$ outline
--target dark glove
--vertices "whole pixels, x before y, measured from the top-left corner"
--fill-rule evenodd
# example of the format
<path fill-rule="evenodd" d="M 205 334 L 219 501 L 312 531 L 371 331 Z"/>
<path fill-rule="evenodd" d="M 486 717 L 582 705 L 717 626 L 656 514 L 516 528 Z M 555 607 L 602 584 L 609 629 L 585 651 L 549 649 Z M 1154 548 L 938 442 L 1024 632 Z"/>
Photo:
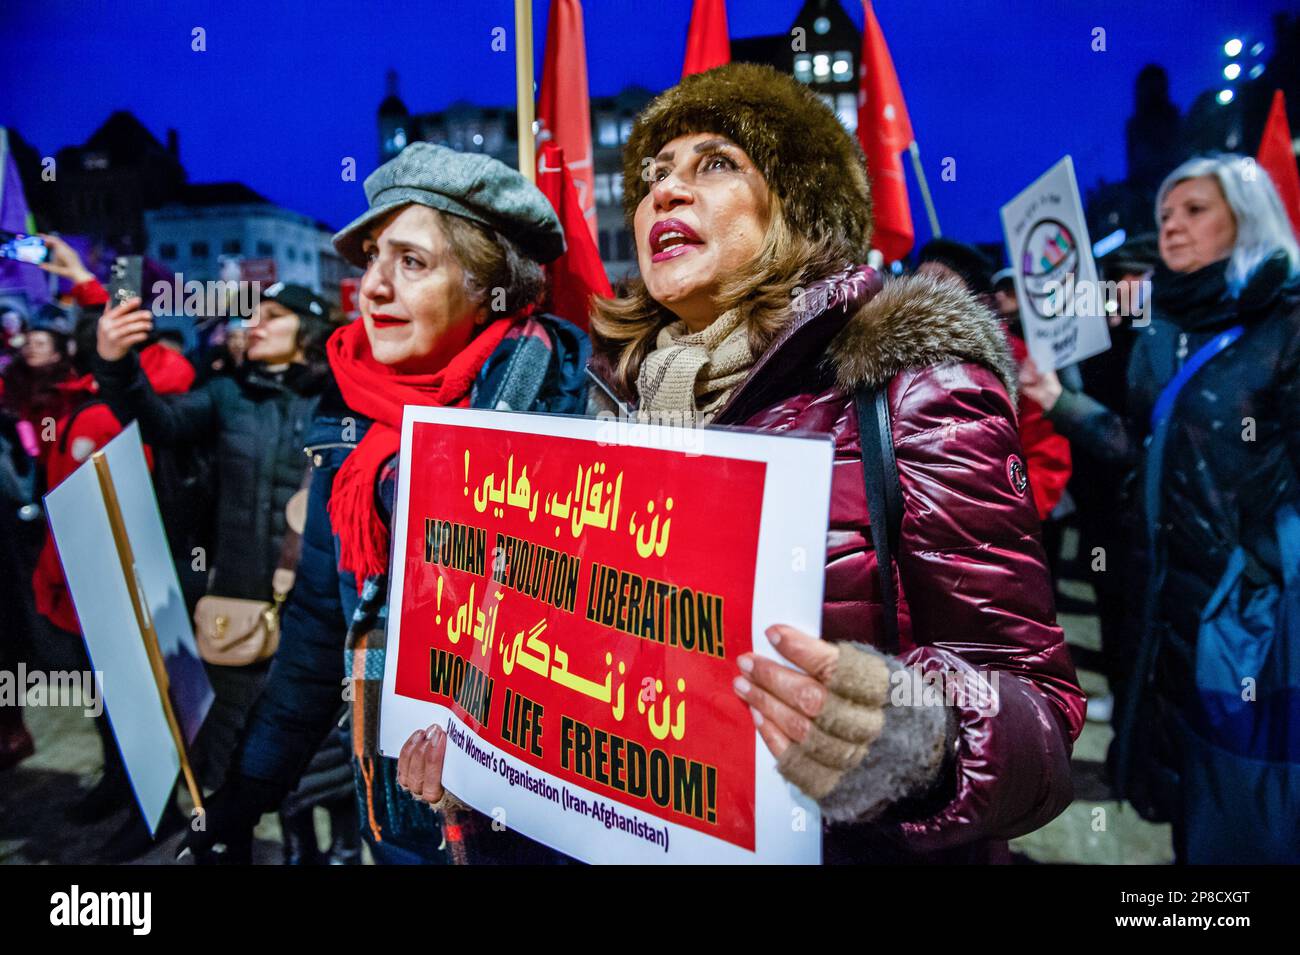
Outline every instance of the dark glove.
<path fill-rule="evenodd" d="M 180 844 L 177 855 L 178 860 L 190 853 L 196 865 L 251 865 L 251 848 L 254 828 L 263 813 L 275 809 L 282 798 L 281 787 L 255 779 L 232 774 L 219 789 L 204 801 L 204 810 L 191 818 L 190 830 Z"/>

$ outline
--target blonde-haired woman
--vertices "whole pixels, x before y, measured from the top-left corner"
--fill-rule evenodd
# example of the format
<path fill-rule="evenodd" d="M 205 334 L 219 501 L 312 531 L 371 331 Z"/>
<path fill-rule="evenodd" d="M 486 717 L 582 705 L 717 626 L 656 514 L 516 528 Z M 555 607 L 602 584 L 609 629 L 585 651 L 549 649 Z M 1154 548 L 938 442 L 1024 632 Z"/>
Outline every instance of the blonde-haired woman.
<path fill-rule="evenodd" d="M 750 653 L 739 657 L 734 705 L 746 707 L 785 778 L 819 801 L 830 827 L 823 842 L 827 861 L 988 860 L 996 842 L 1042 826 L 1070 801 L 1069 752 L 1082 723 L 1083 701 L 1054 614 L 1051 589 L 1017 437 L 1009 356 L 997 319 L 959 288 L 922 277 L 888 283 L 864 265 L 872 228 L 868 182 L 858 146 L 812 90 L 767 67 L 736 63 L 688 78 L 656 99 L 637 120 L 624 153 L 625 208 L 635 232 L 640 273 L 626 298 L 599 306 L 598 398 L 660 422 L 825 433 L 836 443 L 821 640 L 772 620 L 767 639 L 795 668 Z M 897 608 L 889 601 L 872 542 L 885 517 L 867 510 L 855 398 L 884 392 L 903 515 L 895 552 Z M 883 688 L 903 670 L 904 677 L 937 670 L 966 688 L 989 687 L 992 699 L 960 694 L 954 705 L 892 706 Z M 440 773 L 440 759 L 417 767 L 426 779 Z M 419 789 L 434 798 L 442 789 L 436 781 Z"/>

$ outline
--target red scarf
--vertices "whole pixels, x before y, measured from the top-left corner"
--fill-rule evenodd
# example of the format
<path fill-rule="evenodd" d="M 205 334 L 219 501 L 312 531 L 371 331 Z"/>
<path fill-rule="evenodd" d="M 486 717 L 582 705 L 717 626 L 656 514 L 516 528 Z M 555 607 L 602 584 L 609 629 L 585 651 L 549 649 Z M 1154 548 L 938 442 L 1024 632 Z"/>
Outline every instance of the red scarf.
<path fill-rule="evenodd" d="M 373 420 L 373 424 L 342 465 L 334 481 L 329 510 L 332 527 L 340 539 L 342 568 L 354 572 L 358 582 L 387 570 L 389 554 L 389 529 L 377 511 L 375 488 L 381 466 L 399 450 L 403 407 L 407 404 L 438 407 L 468 407 L 471 389 L 478 373 L 514 323 L 507 319 L 493 321 L 442 369 L 432 374 L 401 374 L 374 360 L 361 319 L 334 332 L 327 344 L 329 363 L 347 406 Z"/>

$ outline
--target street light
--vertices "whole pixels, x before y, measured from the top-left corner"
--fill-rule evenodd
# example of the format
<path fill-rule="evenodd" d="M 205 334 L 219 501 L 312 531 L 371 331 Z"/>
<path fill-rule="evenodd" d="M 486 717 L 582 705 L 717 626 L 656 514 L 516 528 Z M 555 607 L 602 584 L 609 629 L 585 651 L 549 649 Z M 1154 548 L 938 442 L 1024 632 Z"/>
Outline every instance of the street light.
<path fill-rule="evenodd" d="M 1222 75 L 1230 84 L 1240 80 L 1244 71 L 1249 80 L 1257 80 L 1263 73 L 1265 68 L 1261 58 L 1266 46 L 1262 41 L 1252 41 L 1247 55 L 1246 37 L 1232 37 L 1223 44 L 1223 52 L 1232 62 L 1226 63 L 1222 69 Z M 1231 87 L 1221 90 L 1217 95 L 1217 101 L 1222 105 L 1227 105 L 1235 100 L 1235 92 Z M 1245 62 L 1234 61 L 1240 56 Z"/>

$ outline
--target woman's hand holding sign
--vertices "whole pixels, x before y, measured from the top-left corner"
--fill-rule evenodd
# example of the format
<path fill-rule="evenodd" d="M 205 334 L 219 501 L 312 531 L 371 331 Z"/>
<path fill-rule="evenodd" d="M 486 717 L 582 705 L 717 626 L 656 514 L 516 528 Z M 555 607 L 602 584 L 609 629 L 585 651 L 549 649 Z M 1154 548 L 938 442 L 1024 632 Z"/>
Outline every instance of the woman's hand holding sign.
<path fill-rule="evenodd" d="M 442 773 L 446 749 L 446 733 L 436 724 L 422 731 L 417 731 L 407 740 L 399 754 L 397 772 L 398 785 L 417 799 L 439 808 L 447 794 L 442 785 Z"/>
<path fill-rule="evenodd" d="M 1027 357 L 1021 365 L 1018 374 L 1019 383 L 1024 394 L 1040 405 L 1045 412 L 1050 412 L 1061 395 L 1063 387 L 1055 371 L 1039 372 L 1032 358 Z"/>
<path fill-rule="evenodd" d="M 781 774 L 814 799 L 821 799 L 832 792 L 846 772 L 861 765 L 884 728 L 889 672 L 885 657 L 873 651 L 818 639 L 790 626 L 773 626 L 765 632 L 774 649 L 804 672 L 752 653 L 737 658 L 742 674 L 734 682 L 735 692 L 750 705 L 756 729 L 776 759 Z"/>

